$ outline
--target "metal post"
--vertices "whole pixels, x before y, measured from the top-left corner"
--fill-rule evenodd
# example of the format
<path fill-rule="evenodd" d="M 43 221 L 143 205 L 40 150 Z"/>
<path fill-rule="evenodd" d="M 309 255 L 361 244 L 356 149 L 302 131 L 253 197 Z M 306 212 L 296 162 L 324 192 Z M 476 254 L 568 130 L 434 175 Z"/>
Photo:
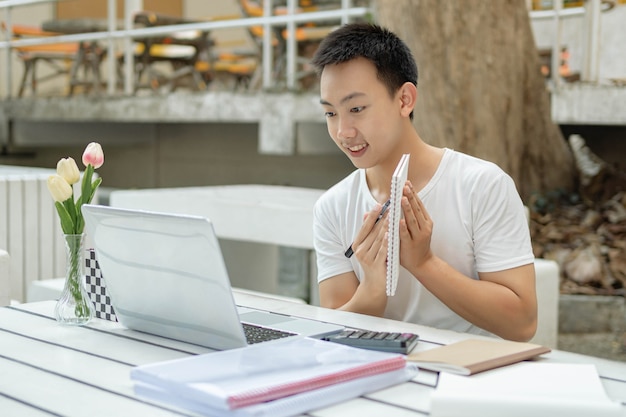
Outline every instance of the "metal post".
<path fill-rule="evenodd" d="M 351 0 L 342 0 L 341 2 L 341 6 L 343 10 L 345 10 L 352 7 L 351 2 L 352 4 Z M 349 16 L 348 16 L 344 14 L 341 18 L 341 24 L 343 25 L 349 23 L 350 19 Z"/>
<path fill-rule="evenodd" d="M 599 77 L 598 72 L 598 68 L 600 44 L 600 30 L 601 8 L 601 0 L 590 0 L 586 2 L 585 11 L 585 37 L 584 56 L 582 72 L 582 81 L 598 82 Z"/>
<path fill-rule="evenodd" d="M 12 94 L 12 67 L 11 56 L 12 48 L 8 46 L 5 51 L 6 69 L 6 76 L 5 80 L 6 84 L 6 91 L 5 98 L 11 98 Z M 6 27 L 5 37 L 7 41 L 10 41 L 12 36 L 11 10 L 11 6 L 4 9 L 4 19 Z"/>
<path fill-rule="evenodd" d="M 296 35 L 296 28 L 294 20 L 290 19 L 287 24 L 287 33 L 288 33 L 286 49 L 287 59 L 287 66 L 286 70 L 287 80 L 287 86 L 288 90 L 294 90 L 296 86 L 296 48 L 297 44 Z M 288 8 L 288 16 L 293 16 L 296 11 L 296 0 L 288 0 L 287 4 Z"/>
<path fill-rule="evenodd" d="M 116 66 L 117 62 L 115 48 L 115 43 L 113 37 L 110 37 L 107 42 L 108 70 L 107 93 L 112 96 L 115 92 L 117 76 Z M 116 25 L 117 19 L 117 15 L 116 0 L 108 0 L 107 10 L 108 24 L 108 29 L 109 33 L 113 32 L 117 29 Z"/>
<path fill-rule="evenodd" d="M 268 89 L 272 86 L 273 64 L 272 41 L 272 32 L 273 30 L 270 23 L 266 22 L 263 26 L 262 65 L 263 63 L 263 88 Z M 272 15 L 272 0 L 266 0 L 263 4 L 263 16 L 268 17 Z"/>
<path fill-rule="evenodd" d="M 551 76 L 554 89 L 558 89 L 561 85 L 561 79 L 559 71 L 561 58 L 562 31 L 562 27 L 560 15 L 563 8 L 563 0 L 554 0 L 554 41 L 552 49 L 551 72 Z"/>
<path fill-rule="evenodd" d="M 132 94 L 134 90 L 134 82 L 133 78 L 134 74 L 134 60 L 133 41 L 130 36 L 125 36 L 124 39 L 124 93 L 128 95 Z M 133 18 L 134 12 L 142 9 L 143 0 L 125 0 L 124 7 L 124 29 L 128 31 L 133 28 Z"/>

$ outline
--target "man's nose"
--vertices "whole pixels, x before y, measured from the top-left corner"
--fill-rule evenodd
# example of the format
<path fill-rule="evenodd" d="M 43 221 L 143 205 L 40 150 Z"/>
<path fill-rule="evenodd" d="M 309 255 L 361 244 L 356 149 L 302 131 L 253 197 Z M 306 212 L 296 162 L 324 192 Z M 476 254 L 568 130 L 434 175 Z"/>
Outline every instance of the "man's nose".
<path fill-rule="evenodd" d="M 349 139 L 353 138 L 356 134 L 356 130 L 350 120 L 346 118 L 342 118 L 338 124 L 337 135 L 339 139 Z"/>

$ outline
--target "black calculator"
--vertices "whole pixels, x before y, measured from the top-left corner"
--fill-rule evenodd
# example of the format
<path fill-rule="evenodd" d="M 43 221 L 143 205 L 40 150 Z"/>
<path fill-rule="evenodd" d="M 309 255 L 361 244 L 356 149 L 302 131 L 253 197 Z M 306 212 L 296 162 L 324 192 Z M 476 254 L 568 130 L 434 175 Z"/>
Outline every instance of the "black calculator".
<path fill-rule="evenodd" d="M 413 333 L 387 332 L 373 331 L 354 329 L 346 329 L 340 333 L 321 338 L 324 340 L 347 345 L 354 347 L 372 350 L 405 354 L 409 353 L 418 342 L 418 335 Z"/>

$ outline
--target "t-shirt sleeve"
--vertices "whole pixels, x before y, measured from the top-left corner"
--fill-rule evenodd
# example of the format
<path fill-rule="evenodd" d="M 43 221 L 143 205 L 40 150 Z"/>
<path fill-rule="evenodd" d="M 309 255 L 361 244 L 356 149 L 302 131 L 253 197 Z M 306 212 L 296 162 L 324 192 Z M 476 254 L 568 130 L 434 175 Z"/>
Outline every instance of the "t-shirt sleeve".
<path fill-rule="evenodd" d="M 523 204 L 511 177 L 495 166 L 481 181 L 476 182 L 477 186 L 473 193 L 474 215 L 474 226 L 473 233 L 476 268 L 478 272 L 493 272 L 525 265 L 534 261 L 528 223 Z"/>
<path fill-rule="evenodd" d="M 337 275 L 352 271 L 353 270 L 351 262 L 344 254 L 349 244 L 344 243 L 341 235 L 340 216 L 345 214 L 339 213 L 337 208 L 333 207 L 330 200 L 323 195 L 316 203 L 314 209 L 313 229 L 314 241 L 314 246 L 316 253 L 318 275 L 317 278 L 319 282 Z"/>

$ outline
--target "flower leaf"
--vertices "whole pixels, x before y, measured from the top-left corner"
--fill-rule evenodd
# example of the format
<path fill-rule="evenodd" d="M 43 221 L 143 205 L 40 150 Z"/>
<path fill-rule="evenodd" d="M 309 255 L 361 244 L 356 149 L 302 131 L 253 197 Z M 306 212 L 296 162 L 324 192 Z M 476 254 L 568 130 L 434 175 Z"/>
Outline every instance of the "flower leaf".
<path fill-rule="evenodd" d="M 82 213 L 81 208 L 83 204 L 83 195 L 81 195 L 77 200 L 75 205 L 76 209 L 76 227 L 75 225 L 76 234 L 80 234 L 83 233 L 84 225 L 84 219 Z"/>
<path fill-rule="evenodd" d="M 72 225 L 76 225 L 76 219 L 77 215 L 76 210 L 74 203 L 73 198 L 68 198 L 70 199 L 65 200 L 62 204 L 65 209 L 66 212 L 69 216 L 72 223 Z M 74 231 L 71 232 L 74 233 Z M 72 228 L 73 231 L 73 226 Z"/>
<path fill-rule="evenodd" d="M 88 200 L 87 200 L 83 203 L 88 204 L 92 201 L 92 200 L 94 196 L 97 189 L 101 183 L 103 178 L 99 177 L 95 179 L 92 184 L 91 193 L 89 196 Z"/>
<path fill-rule="evenodd" d="M 76 228 L 76 234 L 82 234 L 84 229 L 84 218 L 81 216 L 80 216 L 77 221 Z"/>
<path fill-rule="evenodd" d="M 86 199 L 92 192 L 91 185 L 94 169 L 93 165 L 88 164 L 83 175 L 82 185 L 81 190 L 82 201 L 87 201 Z"/>
<path fill-rule="evenodd" d="M 59 215 L 60 220 L 62 229 L 65 234 L 74 234 L 74 230 L 73 227 L 74 223 L 66 208 L 63 204 L 59 202 L 55 202 L 55 206 Z"/>

